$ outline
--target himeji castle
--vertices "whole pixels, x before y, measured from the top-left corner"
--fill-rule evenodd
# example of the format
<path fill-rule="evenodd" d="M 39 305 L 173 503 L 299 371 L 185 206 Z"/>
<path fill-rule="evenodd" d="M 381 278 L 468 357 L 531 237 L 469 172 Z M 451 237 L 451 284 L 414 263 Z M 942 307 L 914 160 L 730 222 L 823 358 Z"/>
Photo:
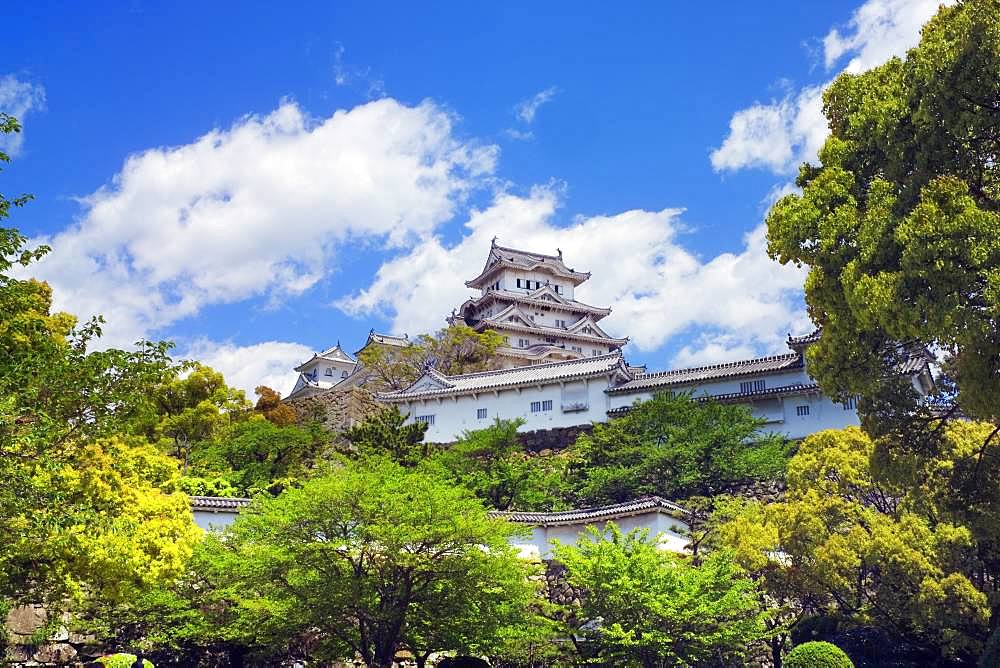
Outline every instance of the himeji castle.
<path fill-rule="evenodd" d="M 564 264 L 561 250 L 554 256 L 498 246 L 494 238 L 484 268 L 477 277 L 465 282 L 467 287 L 480 290 L 480 295 L 466 301 L 448 320 L 466 324 L 481 332 L 489 328 L 503 335 L 506 343 L 497 350 L 502 366 L 511 367 L 579 359 L 614 353 L 627 343 L 629 339 L 612 337 L 598 325 L 598 321 L 610 314 L 612 309 L 588 305 L 574 299 L 575 288 L 590 278 L 590 273 L 576 271 Z"/>
<path fill-rule="evenodd" d="M 634 403 L 664 391 L 691 393 L 694 397 L 747 405 L 769 430 L 797 440 L 820 430 L 860 424 L 854 400 L 839 404 L 824 396 L 809 372 L 805 350 L 822 336 L 820 332 L 788 337 L 786 353 L 725 363 L 653 372 L 627 364 L 621 350 L 629 339 L 613 337 L 596 324 L 611 311 L 576 301 L 573 291 L 591 275 L 566 266 L 561 252 L 549 255 L 498 246 L 494 240 L 482 272 L 465 285 L 481 292 L 452 313 L 449 322 L 462 322 L 480 331 L 490 328 L 505 337 L 505 344 L 498 349 L 499 370 L 448 376 L 430 367 L 409 388 L 375 395 L 380 403 L 396 406 L 412 420 L 428 424 L 425 439 L 431 442 L 453 442 L 463 431 L 486 427 L 495 419 L 524 419 L 523 431 L 578 426 L 622 416 Z M 921 350 L 902 371 L 921 395 L 932 391 L 931 355 Z M 329 368 L 342 375 L 347 361 L 336 367 L 338 347 L 317 355 L 297 369 L 315 374 L 314 367 Z M 408 345 L 406 338 L 371 333 L 367 345 Z M 356 367 L 340 382 L 347 383 L 363 370 Z"/>

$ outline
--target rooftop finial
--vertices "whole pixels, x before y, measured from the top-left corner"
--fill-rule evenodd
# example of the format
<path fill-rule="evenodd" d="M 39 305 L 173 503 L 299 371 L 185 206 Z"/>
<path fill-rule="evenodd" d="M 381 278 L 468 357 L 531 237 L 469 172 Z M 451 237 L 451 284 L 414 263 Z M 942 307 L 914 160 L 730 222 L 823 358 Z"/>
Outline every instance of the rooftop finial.
<path fill-rule="evenodd" d="M 496 235 L 492 238 L 491 245 L 495 247 L 498 238 Z"/>
<path fill-rule="evenodd" d="M 559 248 L 557 248 L 557 253 L 559 258 L 561 259 L 563 254 L 562 255 L 562 250 Z"/>

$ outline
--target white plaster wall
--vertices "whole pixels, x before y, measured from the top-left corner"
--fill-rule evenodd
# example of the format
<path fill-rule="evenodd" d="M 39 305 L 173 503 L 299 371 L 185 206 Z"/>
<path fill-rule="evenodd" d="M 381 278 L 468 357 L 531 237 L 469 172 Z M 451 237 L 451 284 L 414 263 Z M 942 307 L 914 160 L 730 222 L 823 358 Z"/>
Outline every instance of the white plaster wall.
<path fill-rule="evenodd" d="M 608 386 L 607 378 L 589 379 L 586 390 L 588 409 L 568 412 L 562 410 L 562 387 L 558 384 L 548 384 L 543 386 L 501 391 L 497 394 L 484 392 L 475 397 L 469 396 L 447 397 L 414 402 L 399 405 L 400 411 L 413 417 L 434 414 L 434 424 L 429 427 L 424 440 L 431 442 L 448 442 L 456 440 L 463 431 L 488 427 L 496 418 L 507 419 L 523 418 L 525 422 L 520 431 L 529 431 L 559 427 L 574 426 L 607 419 L 608 397 L 604 391 Z M 533 401 L 552 400 L 553 406 L 551 411 L 531 412 L 530 406 Z M 477 418 L 478 408 L 487 408 L 487 416 L 482 419 Z"/>
<path fill-rule="evenodd" d="M 218 531 L 233 523 L 238 515 L 238 512 L 232 511 L 218 511 L 194 510 L 193 513 L 195 524 L 202 529 L 206 531 Z"/>
<path fill-rule="evenodd" d="M 561 279 L 548 274 L 537 271 L 533 272 L 507 269 L 503 272 L 500 279 L 502 288 L 515 292 L 527 293 L 536 289 L 533 286 L 530 290 L 523 288 L 517 288 L 517 279 L 532 281 L 531 285 L 534 286 L 534 282 L 537 281 L 544 285 L 547 280 L 550 285 L 556 285 L 560 286 L 559 294 L 569 299 L 574 299 L 574 287 L 571 282 L 565 279 Z"/>
<path fill-rule="evenodd" d="M 551 559 L 553 540 L 565 545 L 573 545 L 590 537 L 585 523 L 571 525 L 543 526 L 532 526 L 530 536 L 512 538 L 509 544 L 518 549 L 523 559 Z M 684 551 L 689 542 L 687 524 L 660 512 L 651 512 L 645 514 L 621 518 L 613 522 L 624 534 L 636 529 L 646 529 L 651 539 L 661 533 L 660 542 L 661 549 L 679 553 Z M 607 530 L 607 523 L 599 523 L 594 525 L 603 532 Z"/>
<path fill-rule="evenodd" d="M 497 417 L 504 419 L 525 418 L 522 431 L 574 426 L 607 421 L 607 410 L 632 405 L 637 399 L 649 400 L 654 391 L 648 390 L 626 395 L 609 395 L 604 392 L 609 386 L 607 377 L 589 379 L 587 388 L 588 410 L 567 412 L 561 410 L 562 390 L 559 384 L 502 391 L 498 394 L 483 392 L 476 397 L 464 396 L 425 400 L 399 406 L 402 413 L 412 415 L 434 415 L 435 423 L 429 428 L 425 439 L 430 442 L 448 442 L 456 440 L 463 431 L 487 427 Z M 764 432 L 779 433 L 789 438 L 800 439 L 824 429 L 833 429 L 860 424 L 855 409 L 848 410 L 820 394 L 804 394 L 797 396 L 764 398 L 749 404 L 754 415 L 766 421 Z M 695 396 L 706 394 L 712 395 L 739 392 L 740 379 L 726 379 L 718 382 L 670 388 L 675 391 L 692 391 Z M 742 380 L 765 379 L 768 388 L 813 382 L 803 369 L 779 374 L 754 376 Z M 529 410 L 532 401 L 553 400 L 553 410 L 533 413 Z M 796 406 L 809 405 L 809 415 L 797 416 Z M 483 419 L 477 419 L 477 408 L 487 408 L 487 416 Z"/>
<path fill-rule="evenodd" d="M 316 380 L 328 382 L 336 384 L 344 378 L 343 372 L 346 372 L 349 376 L 355 367 L 355 363 L 317 359 L 307 363 L 303 367 L 302 373 L 311 374 L 315 368 L 317 371 Z M 326 375 L 327 368 L 332 370 L 332 375 Z"/>

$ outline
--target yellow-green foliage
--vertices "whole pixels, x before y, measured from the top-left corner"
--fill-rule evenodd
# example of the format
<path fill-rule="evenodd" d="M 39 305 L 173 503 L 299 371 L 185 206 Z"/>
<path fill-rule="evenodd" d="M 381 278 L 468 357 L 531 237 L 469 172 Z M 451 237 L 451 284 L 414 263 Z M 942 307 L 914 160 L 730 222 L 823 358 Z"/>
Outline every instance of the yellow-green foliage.
<path fill-rule="evenodd" d="M 789 464 L 786 501 L 765 506 L 755 502 L 732 502 L 724 507 L 717 539 L 729 547 L 747 569 L 766 575 L 769 586 L 782 596 L 796 595 L 818 601 L 861 623 L 874 623 L 900 628 L 939 646 L 946 655 L 974 655 L 988 626 L 990 611 L 986 595 L 973 585 L 967 557 L 977 542 L 973 531 L 924 490 L 895 487 L 876 478 L 870 465 L 876 446 L 860 428 L 824 431 L 808 437 Z"/>
<path fill-rule="evenodd" d="M 137 658 L 135 654 L 121 653 L 101 657 L 96 661 L 102 664 L 107 668 L 132 668 Z M 154 668 L 154 664 L 147 659 L 143 659 L 143 668 Z"/>

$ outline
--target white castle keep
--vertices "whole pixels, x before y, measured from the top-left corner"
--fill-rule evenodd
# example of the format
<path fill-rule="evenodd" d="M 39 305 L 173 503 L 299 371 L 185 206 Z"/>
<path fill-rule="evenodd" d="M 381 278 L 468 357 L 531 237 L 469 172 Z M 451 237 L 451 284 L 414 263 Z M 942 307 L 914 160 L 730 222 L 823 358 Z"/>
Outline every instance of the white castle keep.
<path fill-rule="evenodd" d="M 448 321 L 465 323 L 479 331 L 492 328 L 506 339 L 497 352 L 503 369 L 449 376 L 431 368 L 407 388 L 377 395 L 379 402 L 396 406 L 413 420 L 429 424 L 425 439 L 431 442 L 453 442 L 463 431 L 486 427 L 495 419 L 524 419 L 523 431 L 575 426 L 604 421 L 626 412 L 637 400 L 646 400 L 659 391 L 690 392 L 696 397 L 747 405 L 765 424 L 765 430 L 798 439 L 822 430 L 859 424 L 854 400 L 841 405 L 824 396 L 809 374 L 804 351 L 821 333 L 788 338 L 789 353 L 692 368 L 647 373 L 644 368 L 628 366 L 620 350 L 629 339 L 612 337 L 596 324 L 611 311 L 575 301 L 574 289 L 591 276 L 565 266 L 561 252 L 554 256 L 499 247 L 493 242 L 483 271 L 465 284 L 481 293 L 465 302 Z M 361 376 L 358 362 L 337 345 L 296 368 L 301 374 L 290 397 L 319 393 Z M 933 387 L 928 356 L 916 356 L 905 371 L 918 391 L 925 394 Z M 405 346 L 407 338 L 370 333 L 366 345 Z"/>

